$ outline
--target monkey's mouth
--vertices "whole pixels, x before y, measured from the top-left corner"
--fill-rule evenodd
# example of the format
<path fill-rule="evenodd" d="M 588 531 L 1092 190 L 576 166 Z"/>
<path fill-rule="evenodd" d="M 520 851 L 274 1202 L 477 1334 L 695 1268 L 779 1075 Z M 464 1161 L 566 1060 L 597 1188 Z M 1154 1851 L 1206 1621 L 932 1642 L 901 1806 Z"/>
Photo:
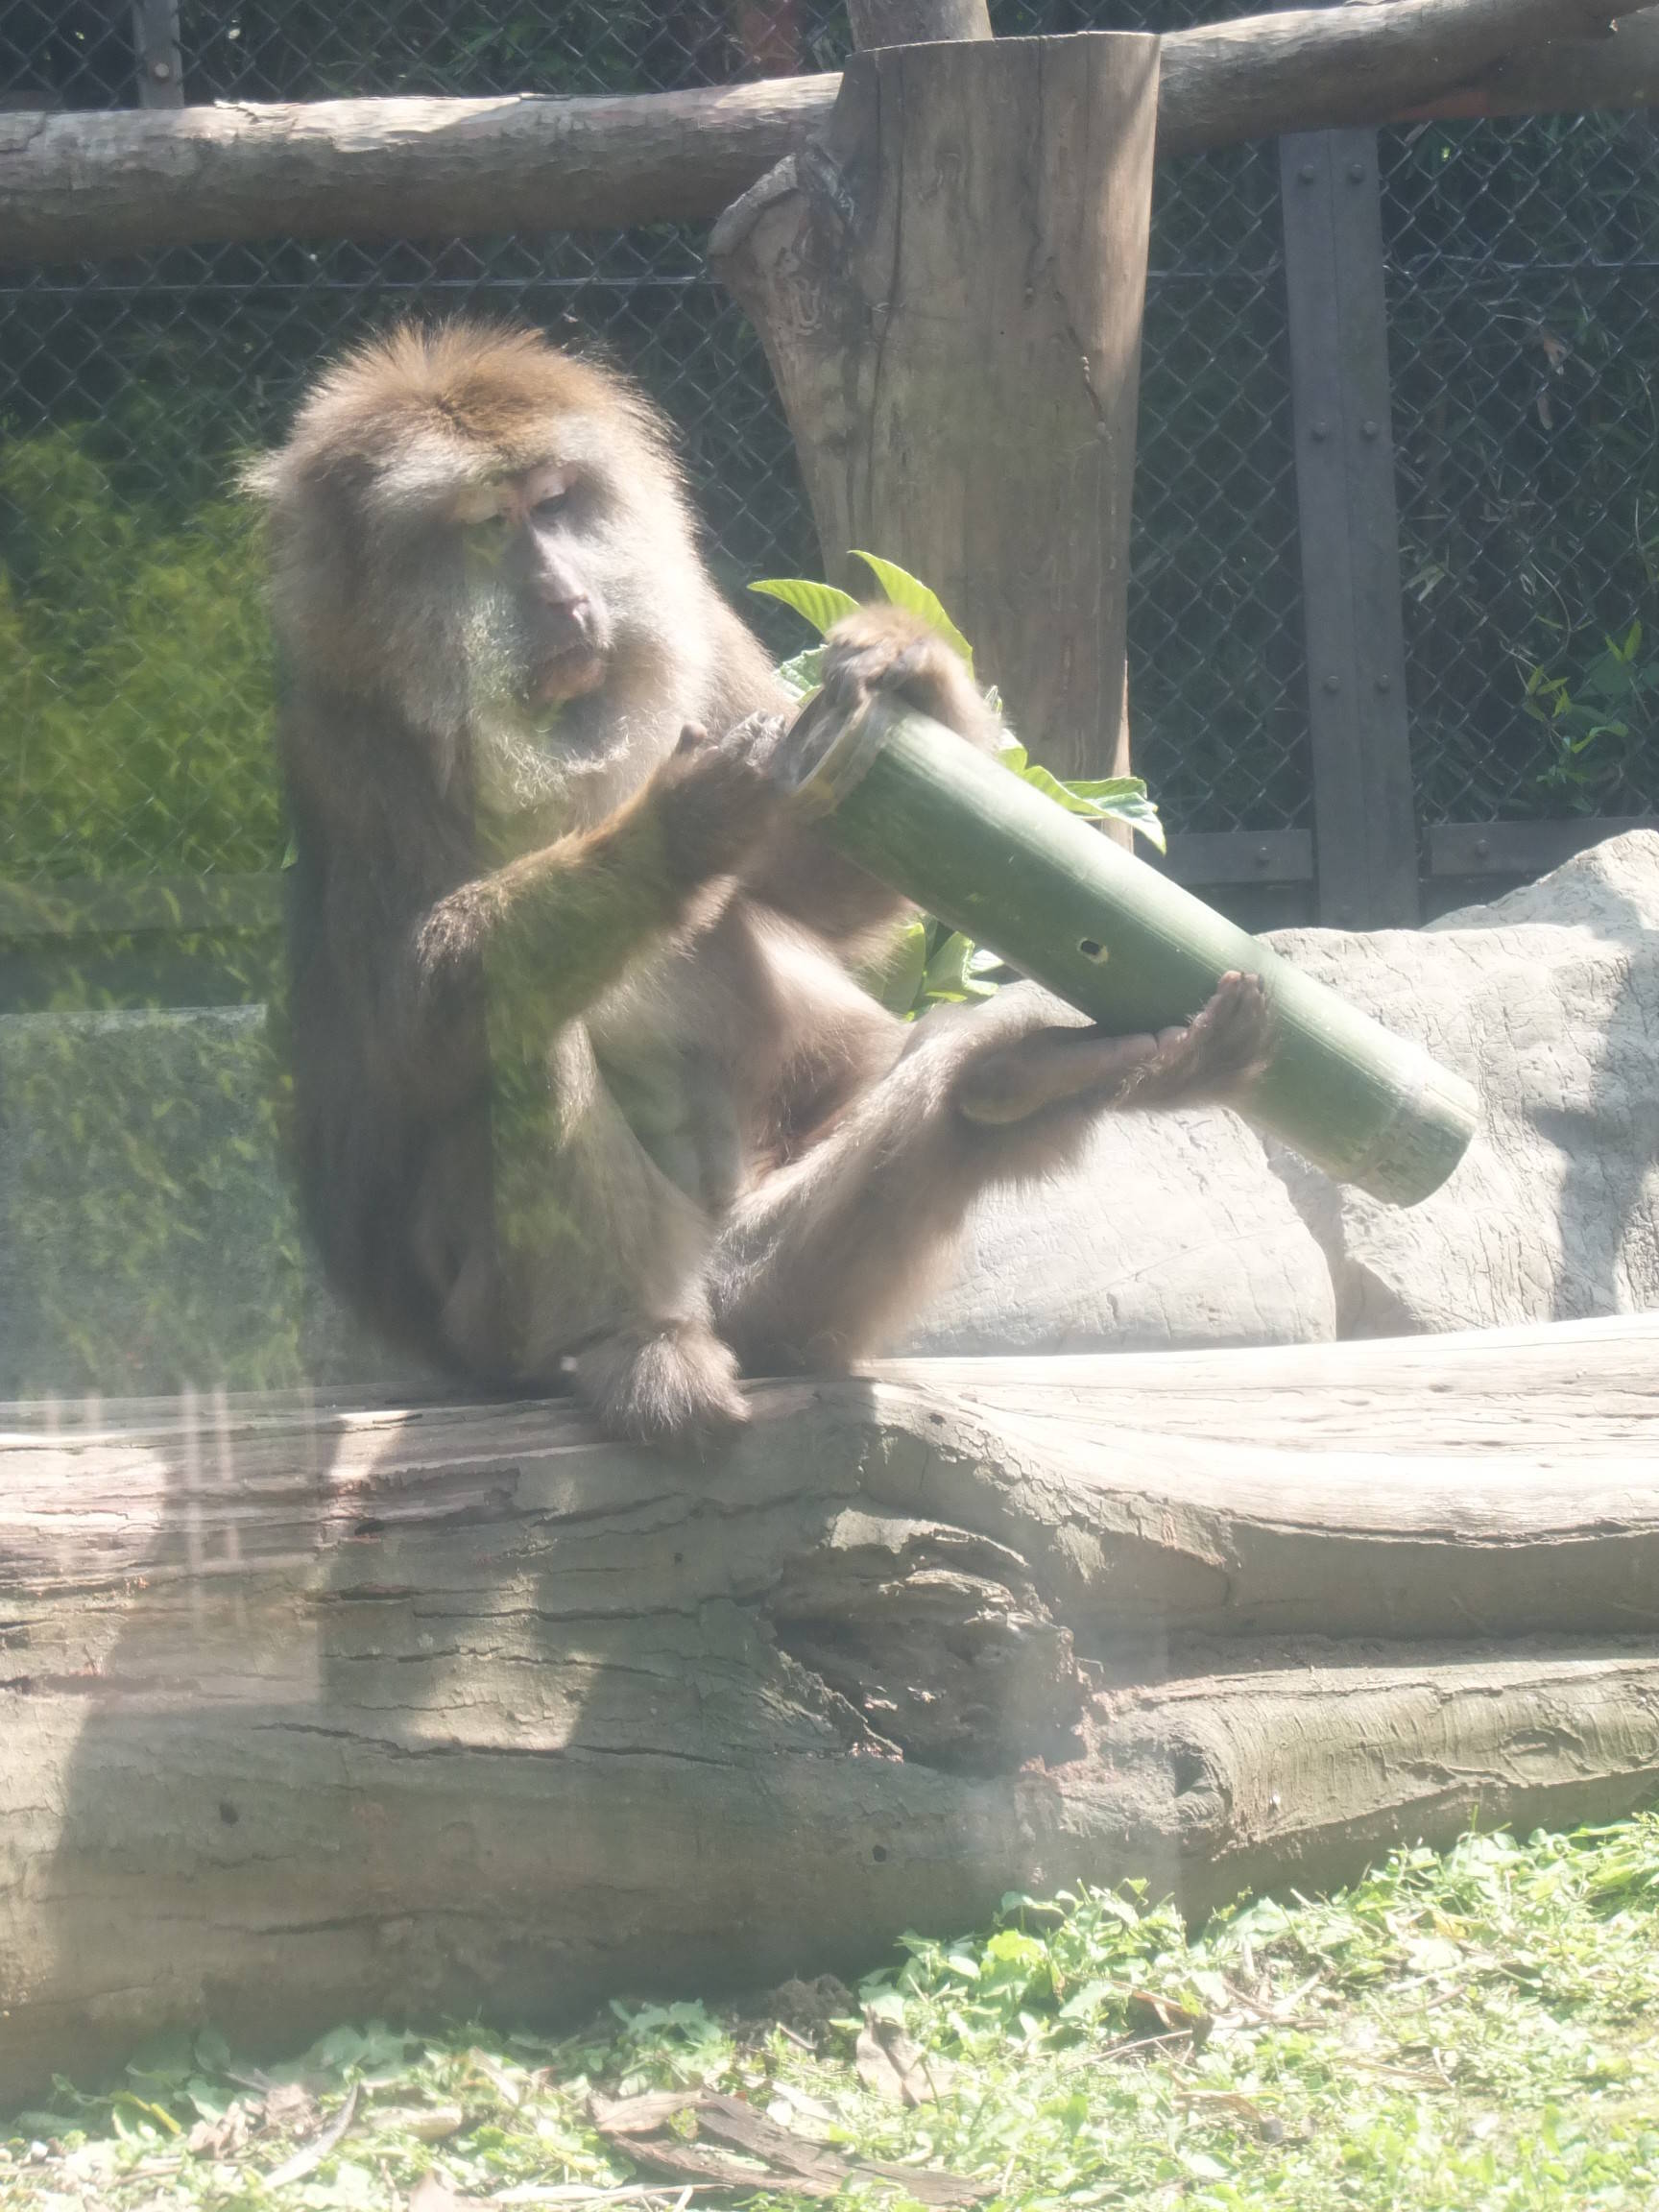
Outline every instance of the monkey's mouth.
<path fill-rule="evenodd" d="M 607 663 L 601 651 L 587 639 L 581 639 L 545 656 L 531 672 L 528 690 L 531 703 L 538 708 L 555 707 L 596 691 L 604 683 Z"/>

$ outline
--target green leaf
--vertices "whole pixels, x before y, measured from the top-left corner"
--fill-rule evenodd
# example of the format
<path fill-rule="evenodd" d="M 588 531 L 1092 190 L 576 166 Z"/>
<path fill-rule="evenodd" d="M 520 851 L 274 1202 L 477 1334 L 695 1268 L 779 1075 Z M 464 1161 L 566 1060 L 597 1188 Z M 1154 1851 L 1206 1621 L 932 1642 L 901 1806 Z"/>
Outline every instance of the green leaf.
<path fill-rule="evenodd" d="M 233 2054 L 227 2039 L 220 2031 L 210 2025 L 200 2031 L 195 2040 L 194 2055 L 197 2065 L 209 2072 L 217 2074 L 225 2072 L 233 2062 Z"/>
<path fill-rule="evenodd" d="M 1144 783 L 1137 778 L 1118 778 L 1063 782 L 1039 764 L 1028 763 L 1013 770 L 1022 780 L 1071 812 L 1093 819 L 1124 820 L 1161 853 L 1166 851 L 1166 835 L 1156 807 L 1146 796 Z M 1009 756 L 1001 755 L 1003 764 L 1013 766 Z"/>
<path fill-rule="evenodd" d="M 798 703 L 803 703 L 822 686 L 826 647 L 817 646 L 808 648 L 779 664 L 776 672 Z"/>
<path fill-rule="evenodd" d="M 1146 795 L 1146 786 L 1142 779 L 1134 777 L 1116 777 L 1104 779 L 1070 779 L 1063 787 L 1076 798 L 1095 801 L 1102 804 L 1119 801 L 1143 799 Z"/>
<path fill-rule="evenodd" d="M 973 649 L 945 610 L 937 595 L 925 584 L 895 564 L 861 549 L 853 549 L 852 556 L 861 561 L 873 571 L 890 602 L 914 613 L 944 637 L 969 666 L 973 667 Z"/>
<path fill-rule="evenodd" d="M 973 940 L 957 931 L 947 936 L 927 963 L 922 981 L 924 994 L 930 999 L 957 1000 L 987 998 L 995 994 L 996 985 L 974 974 L 972 964 L 976 949 Z"/>
<path fill-rule="evenodd" d="M 115 2091 L 114 2102 L 117 2107 L 135 2111 L 157 2124 L 167 2135 L 178 2136 L 182 2132 L 180 2124 L 164 2106 L 155 2101 L 140 2097 L 131 2091 L 123 2089 Z"/>
<path fill-rule="evenodd" d="M 125 2071 L 134 2083 L 153 2094 L 163 2094 L 180 2087 L 196 2070 L 195 2055 L 191 2038 L 180 2031 L 161 2034 L 145 2043 L 128 2061 Z"/>
<path fill-rule="evenodd" d="M 795 578 L 754 581 L 747 587 L 751 591 L 779 599 L 798 613 L 822 636 L 844 615 L 856 611 L 858 603 L 850 593 L 822 581 Z"/>
<path fill-rule="evenodd" d="M 903 1017 L 912 1010 L 922 986 L 927 960 L 927 930 L 922 916 L 912 915 L 903 922 L 884 953 L 863 970 L 860 978 L 865 988 L 890 1012 Z"/>

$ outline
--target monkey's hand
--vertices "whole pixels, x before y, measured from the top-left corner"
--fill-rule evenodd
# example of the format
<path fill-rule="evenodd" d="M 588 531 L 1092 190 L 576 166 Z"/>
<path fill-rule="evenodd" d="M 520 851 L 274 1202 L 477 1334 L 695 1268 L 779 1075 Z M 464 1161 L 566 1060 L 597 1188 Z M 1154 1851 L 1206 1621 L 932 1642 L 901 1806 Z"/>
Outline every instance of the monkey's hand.
<path fill-rule="evenodd" d="M 687 889 L 734 872 L 777 830 L 784 801 L 767 768 L 785 727 L 781 716 L 752 713 L 714 742 L 699 725 L 686 724 L 675 751 L 654 776 L 649 792 L 661 829 L 663 858 L 673 883 Z"/>
<path fill-rule="evenodd" d="M 1006 1126 L 1068 1107 L 1088 1111 L 1150 1108 L 1223 1100 L 1236 1094 L 1264 1067 L 1272 1041 L 1272 1018 L 1261 981 L 1255 976 L 1230 971 L 1192 1022 L 1153 1034 L 1108 1038 L 1089 1026 L 1058 1026 L 1045 1021 L 1041 996 L 1016 985 L 973 1018 L 990 1032 L 957 1077 L 952 1095 L 959 1114 L 972 1125 Z M 1008 1026 L 1020 1033 L 1004 1042 Z"/>
<path fill-rule="evenodd" d="M 870 604 L 842 618 L 827 633 L 823 693 L 825 714 L 848 713 L 877 692 L 895 696 L 904 705 L 940 721 L 986 750 L 996 749 L 1000 725 L 977 689 L 965 661 L 944 637 L 910 613 L 888 604 Z"/>

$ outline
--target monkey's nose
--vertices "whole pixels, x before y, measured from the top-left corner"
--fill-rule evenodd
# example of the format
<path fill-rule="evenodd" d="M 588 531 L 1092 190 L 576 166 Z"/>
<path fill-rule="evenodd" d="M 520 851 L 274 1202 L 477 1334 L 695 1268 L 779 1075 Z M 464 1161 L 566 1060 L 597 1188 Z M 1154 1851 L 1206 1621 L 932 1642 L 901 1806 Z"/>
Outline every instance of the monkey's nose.
<path fill-rule="evenodd" d="M 589 597 L 586 590 L 579 588 L 567 587 L 552 580 L 543 580 L 537 586 L 537 595 L 541 603 L 551 613 L 564 616 L 575 618 L 585 613 L 589 606 Z"/>

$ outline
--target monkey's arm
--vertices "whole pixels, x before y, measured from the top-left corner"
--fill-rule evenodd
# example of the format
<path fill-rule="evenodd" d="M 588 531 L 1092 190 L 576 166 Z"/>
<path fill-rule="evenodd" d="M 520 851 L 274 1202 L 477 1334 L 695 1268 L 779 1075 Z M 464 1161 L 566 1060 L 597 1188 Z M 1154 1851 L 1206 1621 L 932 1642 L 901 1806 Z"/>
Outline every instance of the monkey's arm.
<path fill-rule="evenodd" d="M 490 1007 L 492 1045 L 536 1049 L 614 984 L 640 950 L 684 923 L 701 888 L 735 869 L 770 821 L 779 804 L 773 788 L 741 743 L 716 748 L 692 730 L 638 794 L 595 830 L 565 838 L 456 889 L 432 907 L 418 931 L 414 950 L 415 1004 L 421 1022 L 446 1024 L 457 994 L 484 986 Z"/>

